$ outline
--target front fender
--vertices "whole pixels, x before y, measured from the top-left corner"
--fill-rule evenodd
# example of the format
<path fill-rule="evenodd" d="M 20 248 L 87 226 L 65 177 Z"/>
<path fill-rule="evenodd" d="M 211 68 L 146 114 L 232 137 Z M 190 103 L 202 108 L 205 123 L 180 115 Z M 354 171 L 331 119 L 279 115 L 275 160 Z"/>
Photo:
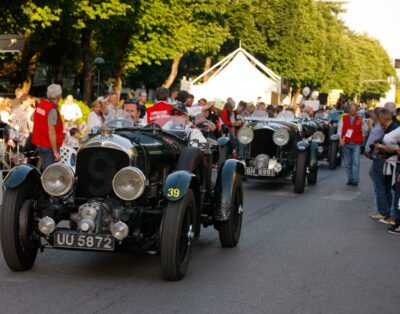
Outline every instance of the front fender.
<path fill-rule="evenodd" d="M 313 140 L 312 142 L 311 140 L 310 151 L 310 167 L 311 169 L 315 169 L 318 165 L 318 148 L 319 144 L 318 142 Z"/>
<path fill-rule="evenodd" d="M 300 140 L 297 144 L 297 149 L 299 152 L 304 151 L 306 151 L 308 149 L 309 145 L 309 143 L 307 141 L 303 140 L 301 142 Z"/>
<path fill-rule="evenodd" d="M 163 194 L 166 199 L 170 201 L 177 201 L 183 198 L 187 192 L 192 183 L 198 183 L 195 175 L 187 171 L 177 171 L 172 173 L 167 177 L 163 190 Z M 195 189 L 194 193 L 197 194 L 197 192 Z M 198 184 L 195 185 L 198 187 Z"/>
<path fill-rule="evenodd" d="M 39 182 L 37 183 L 41 185 L 40 181 L 41 175 L 40 171 L 35 167 L 31 165 L 27 164 L 23 164 L 15 167 L 9 172 L 4 180 L 4 187 L 7 189 L 11 189 L 19 187 L 23 182 L 27 179 L 28 175 L 32 175 Z"/>
<path fill-rule="evenodd" d="M 219 204 L 221 205 L 216 207 L 215 218 L 218 221 L 225 221 L 229 218 L 230 212 L 230 208 L 232 204 L 233 187 L 235 176 L 240 176 L 244 174 L 244 168 L 243 163 L 239 161 L 234 159 L 228 159 L 224 164 L 222 168 L 219 172 L 217 182 L 217 196 L 219 199 Z"/>
<path fill-rule="evenodd" d="M 230 140 L 230 138 L 228 137 L 221 137 L 217 139 L 217 141 L 220 146 L 227 145 Z"/>

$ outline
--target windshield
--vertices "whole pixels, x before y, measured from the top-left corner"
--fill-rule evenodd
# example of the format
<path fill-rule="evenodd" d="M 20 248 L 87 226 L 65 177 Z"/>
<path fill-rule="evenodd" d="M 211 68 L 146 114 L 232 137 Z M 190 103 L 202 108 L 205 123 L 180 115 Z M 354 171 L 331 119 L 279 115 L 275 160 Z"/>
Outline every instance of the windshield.
<path fill-rule="evenodd" d="M 289 120 L 289 121 L 294 119 L 295 116 L 294 115 L 293 111 L 288 110 L 284 110 L 286 111 L 283 111 L 278 114 L 278 118 L 281 119 L 285 120 Z"/>
<path fill-rule="evenodd" d="M 260 117 L 260 118 L 263 117 L 268 117 L 268 115 L 266 111 L 264 110 L 255 110 L 252 116 L 253 117 L 257 117 L 255 118 Z"/>
<path fill-rule="evenodd" d="M 158 122 L 163 122 L 162 127 L 162 129 L 170 131 L 179 131 L 183 132 L 189 128 L 190 128 L 191 123 L 190 122 L 185 115 L 181 115 L 179 116 L 172 116 L 164 117 L 161 121 L 155 120 L 155 123 L 162 125 Z"/>

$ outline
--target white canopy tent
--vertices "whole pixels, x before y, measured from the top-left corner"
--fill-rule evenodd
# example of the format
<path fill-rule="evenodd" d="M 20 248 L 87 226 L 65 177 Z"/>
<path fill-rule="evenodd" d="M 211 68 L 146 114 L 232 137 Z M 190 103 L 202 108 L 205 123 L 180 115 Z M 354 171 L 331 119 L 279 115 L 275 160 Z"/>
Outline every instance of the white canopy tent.
<path fill-rule="evenodd" d="M 256 102 L 258 97 L 261 97 L 264 102 L 271 103 L 271 96 L 273 92 L 279 94 L 280 92 L 281 78 L 242 48 L 240 47 L 201 75 L 191 82 L 190 92 L 194 95 L 196 99 L 205 98 L 208 100 L 226 101 L 227 97 L 231 97 L 237 102 L 241 100 Z M 201 84 L 195 84 L 207 74 L 212 74 L 210 78 L 205 82 Z"/>

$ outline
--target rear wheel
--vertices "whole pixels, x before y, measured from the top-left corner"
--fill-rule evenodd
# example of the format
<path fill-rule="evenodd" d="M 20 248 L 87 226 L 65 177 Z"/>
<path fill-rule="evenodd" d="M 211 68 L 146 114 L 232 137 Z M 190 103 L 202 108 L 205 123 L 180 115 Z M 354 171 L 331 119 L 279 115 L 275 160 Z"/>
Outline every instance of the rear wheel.
<path fill-rule="evenodd" d="M 318 165 L 317 165 L 313 168 L 315 169 L 310 169 L 310 171 L 308 175 L 307 176 L 307 180 L 308 184 L 313 185 L 315 185 L 317 183 L 318 169 Z"/>
<path fill-rule="evenodd" d="M 10 269 L 17 271 L 23 271 L 31 269 L 34 264 L 36 258 L 39 245 L 39 236 L 34 231 L 35 214 L 34 209 L 34 203 L 32 187 L 27 180 L 19 187 L 15 189 L 9 189 L 4 192 L 4 196 L 0 218 L 0 235 L 3 254 L 6 262 Z"/>
<path fill-rule="evenodd" d="M 343 156 L 342 148 L 339 148 L 339 153 L 337 154 L 336 163 L 337 166 L 341 166 L 342 162 Z"/>
<path fill-rule="evenodd" d="M 193 191 L 189 189 L 184 198 L 178 201 L 169 203 L 164 217 L 161 235 L 161 245 L 160 249 L 161 261 L 161 269 L 163 278 L 172 281 L 176 281 L 183 278 L 187 270 L 190 260 L 192 245 L 193 240 L 194 242 L 194 227 L 195 201 Z"/>
<path fill-rule="evenodd" d="M 330 144 L 329 151 L 328 159 L 329 167 L 330 170 L 335 170 L 337 165 L 338 147 L 338 143 L 339 142 L 335 141 Z"/>
<path fill-rule="evenodd" d="M 243 218 L 243 191 L 240 174 L 236 174 L 233 185 L 231 200 L 232 204 L 230 208 L 230 212 L 228 220 L 222 222 L 218 222 L 216 226 L 219 232 L 219 237 L 222 247 L 230 247 L 228 248 L 236 247 L 239 241 L 241 233 L 242 222 Z"/>
<path fill-rule="evenodd" d="M 306 179 L 307 159 L 307 153 L 308 152 L 304 151 L 303 152 L 299 152 L 298 155 L 296 163 L 296 168 L 294 176 L 294 192 L 300 194 L 304 192 L 305 185 Z"/>

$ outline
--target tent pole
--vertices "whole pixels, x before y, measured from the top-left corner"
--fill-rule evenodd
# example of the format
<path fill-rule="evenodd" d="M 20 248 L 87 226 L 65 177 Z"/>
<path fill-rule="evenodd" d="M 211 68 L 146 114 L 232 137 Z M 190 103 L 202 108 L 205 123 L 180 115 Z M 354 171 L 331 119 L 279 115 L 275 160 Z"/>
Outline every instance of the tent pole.
<path fill-rule="evenodd" d="M 223 63 L 229 58 L 230 58 L 238 52 L 241 48 L 239 48 L 233 52 L 229 55 L 213 66 L 208 70 L 193 80 L 192 83 L 193 84 L 202 78 L 209 73 L 214 69 L 219 66 L 219 65 Z"/>
<path fill-rule="evenodd" d="M 225 61 L 224 64 L 222 64 L 219 68 L 210 78 L 210 79 L 214 77 L 222 71 L 229 63 L 233 58 L 235 56 L 232 56 L 232 57 Z"/>
<path fill-rule="evenodd" d="M 245 55 L 258 65 L 261 69 L 269 75 L 271 76 L 271 78 L 277 81 L 280 81 L 280 77 L 271 70 L 269 69 L 254 57 L 248 53 L 248 52 L 243 49 L 242 49 Z"/>

